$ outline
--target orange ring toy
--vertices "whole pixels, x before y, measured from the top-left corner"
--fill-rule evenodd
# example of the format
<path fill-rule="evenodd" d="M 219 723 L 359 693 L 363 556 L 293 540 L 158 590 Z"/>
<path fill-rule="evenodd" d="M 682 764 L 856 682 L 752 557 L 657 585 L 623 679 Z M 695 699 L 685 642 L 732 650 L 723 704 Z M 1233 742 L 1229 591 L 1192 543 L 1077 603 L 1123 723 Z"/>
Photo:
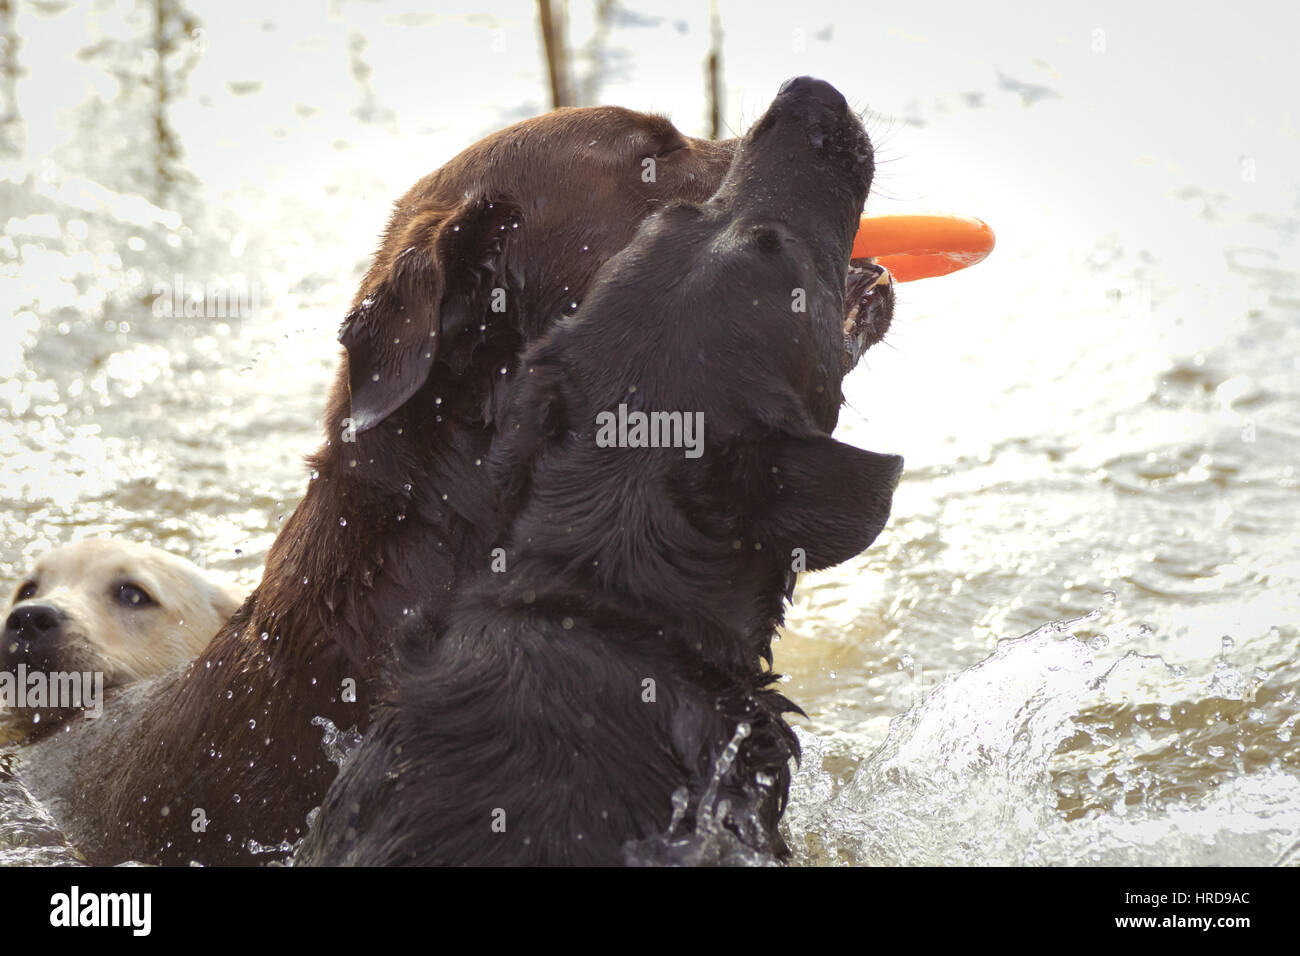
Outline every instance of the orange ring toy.
<path fill-rule="evenodd" d="M 995 246 L 995 233 L 986 223 L 973 217 L 949 215 L 894 215 L 872 216 L 863 215 L 861 219 L 852 250 L 852 258 L 871 258 L 890 271 L 896 281 L 904 282 L 945 275 L 976 264 L 988 256 Z"/>

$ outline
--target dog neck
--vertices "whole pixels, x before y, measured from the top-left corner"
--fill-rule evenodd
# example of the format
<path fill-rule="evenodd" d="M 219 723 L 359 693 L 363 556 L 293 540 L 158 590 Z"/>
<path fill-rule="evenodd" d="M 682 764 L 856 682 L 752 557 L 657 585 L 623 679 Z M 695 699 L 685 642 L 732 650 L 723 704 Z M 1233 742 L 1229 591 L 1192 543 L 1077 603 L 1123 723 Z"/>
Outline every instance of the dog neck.
<path fill-rule="evenodd" d="M 602 620 L 616 613 L 628 627 L 656 640 L 688 634 L 692 652 L 733 673 L 751 673 L 761 659 L 771 661 L 770 639 L 783 618 L 783 605 L 790 583 L 785 565 L 745 534 L 719 535 L 698 527 L 674 507 L 655 507 L 667 497 L 650 493 L 650 484 L 661 479 L 651 459 L 616 481 L 592 481 L 597 471 L 581 454 L 564 468 L 533 486 L 529 499 L 514 523 L 500 572 L 480 575 L 478 591 L 488 590 L 496 601 L 570 608 L 566 613 L 588 613 L 580 603 L 600 594 Z M 551 482 L 563 486 L 582 474 L 590 493 L 575 503 L 572 495 L 549 495 Z M 556 500 L 569 502 L 568 510 L 556 513 Z"/>

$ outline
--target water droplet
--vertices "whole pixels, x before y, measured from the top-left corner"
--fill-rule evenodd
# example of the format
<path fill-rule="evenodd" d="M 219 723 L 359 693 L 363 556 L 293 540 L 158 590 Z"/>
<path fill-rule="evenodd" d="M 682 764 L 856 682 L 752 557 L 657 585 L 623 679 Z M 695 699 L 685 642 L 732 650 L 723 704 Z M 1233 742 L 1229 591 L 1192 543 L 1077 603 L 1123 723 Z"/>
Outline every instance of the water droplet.
<path fill-rule="evenodd" d="M 1294 725 L 1296 718 L 1295 714 L 1282 724 L 1275 733 L 1280 742 L 1290 742 L 1293 736 Z"/>

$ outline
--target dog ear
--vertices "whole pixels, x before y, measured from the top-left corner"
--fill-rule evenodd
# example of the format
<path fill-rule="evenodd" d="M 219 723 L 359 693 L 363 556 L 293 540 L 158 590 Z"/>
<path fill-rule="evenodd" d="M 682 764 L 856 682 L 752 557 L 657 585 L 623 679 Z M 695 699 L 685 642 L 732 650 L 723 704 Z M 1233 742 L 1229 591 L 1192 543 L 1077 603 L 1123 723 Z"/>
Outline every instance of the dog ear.
<path fill-rule="evenodd" d="M 756 533 L 759 540 L 786 556 L 801 548 L 805 570 L 819 570 L 841 563 L 866 549 L 883 529 L 889 517 L 892 497 L 902 472 L 903 459 L 895 455 L 884 455 L 862 450 L 822 435 L 786 436 L 766 448 L 768 494 L 763 508 L 756 513 Z"/>
<path fill-rule="evenodd" d="M 220 582 L 210 582 L 210 589 L 209 600 L 215 614 L 219 618 L 224 622 L 230 619 L 239 608 L 244 604 L 245 595 L 233 587 Z"/>
<path fill-rule="evenodd" d="M 339 338 L 347 351 L 352 423 L 358 432 L 379 424 L 411 398 L 426 381 L 436 358 L 448 359 L 458 335 L 483 323 L 490 310 L 492 290 L 501 266 L 505 243 L 519 220 L 517 208 L 508 202 L 482 198 L 467 200 L 455 209 L 431 208 L 420 211 L 390 231 L 384 247 L 403 250 L 376 263 L 363 286 L 364 294 L 344 321 Z"/>

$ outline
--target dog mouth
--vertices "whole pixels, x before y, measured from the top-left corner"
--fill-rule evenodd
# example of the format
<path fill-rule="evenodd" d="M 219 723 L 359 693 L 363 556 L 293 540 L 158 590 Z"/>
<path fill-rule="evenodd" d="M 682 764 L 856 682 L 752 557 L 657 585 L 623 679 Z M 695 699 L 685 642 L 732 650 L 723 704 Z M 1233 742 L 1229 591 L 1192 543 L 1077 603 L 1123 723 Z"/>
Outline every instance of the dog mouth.
<path fill-rule="evenodd" d="M 854 366 L 866 350 L 883 339 L 892 319 L 894 299 L 893 278 L 887 269 L 870 258 L 851 259 L 846 281 L 844 335 L 846 372 Z"/>

